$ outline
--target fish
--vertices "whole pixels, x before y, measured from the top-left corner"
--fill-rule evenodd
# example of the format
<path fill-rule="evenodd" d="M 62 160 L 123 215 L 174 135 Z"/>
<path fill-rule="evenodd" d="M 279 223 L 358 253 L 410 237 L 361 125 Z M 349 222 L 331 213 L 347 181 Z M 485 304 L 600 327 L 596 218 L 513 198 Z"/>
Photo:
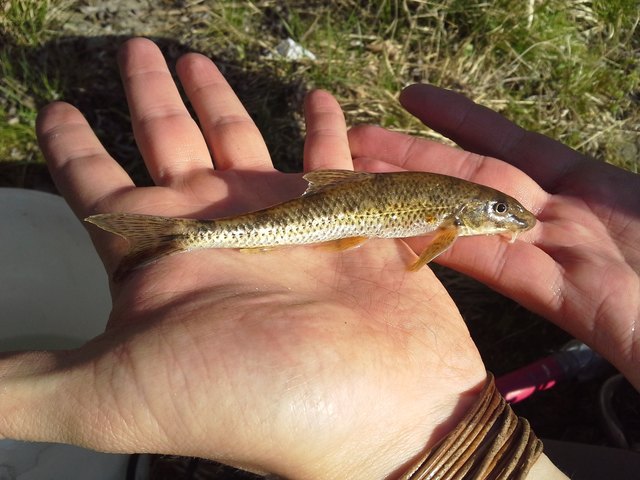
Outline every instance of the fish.
<path fill-rule="evenodd" d="M 129 250 L 113 274 L 114 281 L 121 280 L 133 270 L 172 254 L 206 248 L 225 248 L 246 251 L 261 251 L 283 246 L 324 244 L 337 251 L 358 247 L 370 238 L 405 238 L 431 234 L 433 239 L 414 263 L 407 267 L 412 271 L 418 270 L 451 247 L 457 238 L 462 236 L 503 234 L 514 241 L 519 234 L 532 228 L 537 218 L 514 198 L 495 189 L 455 177 L 427 172 L 406 172 L 377 173 L 343 170 L 316 170 L 302 176 L 309 183 L 306 191 L 299 197 L 259 210 L 235 216 L 206 220 L 125 213 L 106 213 L 89 216 L 84 220 L 129 241 Z"/>

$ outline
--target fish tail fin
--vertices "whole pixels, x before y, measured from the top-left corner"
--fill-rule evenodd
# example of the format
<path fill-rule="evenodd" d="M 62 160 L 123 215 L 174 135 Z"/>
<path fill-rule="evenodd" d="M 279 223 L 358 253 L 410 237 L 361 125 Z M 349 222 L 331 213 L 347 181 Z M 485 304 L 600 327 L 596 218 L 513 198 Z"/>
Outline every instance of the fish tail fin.
<path fill-rule="evenodd" d="M 123 213 L 99 214 L 88 217 L 84 220 L 93 224 L 104 230 L 120 236 L 129 242 L 129 252 L 124 256 L 113 275 L 113 281 L 120 281 L 134 269 L 155 261 L 165 256 L 184 251 L 188 249 L 184 241 L 191 220 L 170 218 L 166 217 Z"/>

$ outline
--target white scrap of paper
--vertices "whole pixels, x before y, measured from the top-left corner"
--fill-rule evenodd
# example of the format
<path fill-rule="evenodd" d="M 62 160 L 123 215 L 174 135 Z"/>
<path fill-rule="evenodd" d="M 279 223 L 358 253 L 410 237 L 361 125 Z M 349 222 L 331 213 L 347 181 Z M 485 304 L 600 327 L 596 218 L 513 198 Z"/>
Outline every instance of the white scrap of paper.
<path fill-rule="evenodd" d="M 281 41 L 275 48 L 275 53 L 279 56 L 285 59 L 290 60 L 300 60 L 306 58 L 312 60 L 316 60 L 316 56 L 311 52 L 303 47 L 292 39 L 288 38 Z"/>

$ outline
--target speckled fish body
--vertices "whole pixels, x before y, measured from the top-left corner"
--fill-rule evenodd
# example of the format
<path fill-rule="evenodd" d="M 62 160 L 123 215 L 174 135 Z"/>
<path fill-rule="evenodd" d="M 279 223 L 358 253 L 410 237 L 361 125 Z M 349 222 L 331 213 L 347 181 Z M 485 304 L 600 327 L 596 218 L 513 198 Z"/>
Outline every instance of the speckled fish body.
<path fill-rule="evenodd" d="M 514 241 L 517 234 L 534 226 L 536 219 L 517 200 L 497 190 L 450 176 L 419 172 L 375 173 L 334 170 L 308 172 L 304 177 L 310 185 L 301 197 L 261 210 L 237 216 L 212 220 L 181 219 L 123 213 L 95 215 L 85 219 L 106 230 L 127 238 L 132 249 L 119 268 L 119 274 L 168 254 L 202 248 L 266 249 L 281 246 L 334 242 L 337 249 L 353 247 L 370 238 L 400 238 L 417 236 L 435 232 L 434 240 L 411 268 L 417 269 L 447 249 L 458 236 L 497 234 L 509 234 Z"/>

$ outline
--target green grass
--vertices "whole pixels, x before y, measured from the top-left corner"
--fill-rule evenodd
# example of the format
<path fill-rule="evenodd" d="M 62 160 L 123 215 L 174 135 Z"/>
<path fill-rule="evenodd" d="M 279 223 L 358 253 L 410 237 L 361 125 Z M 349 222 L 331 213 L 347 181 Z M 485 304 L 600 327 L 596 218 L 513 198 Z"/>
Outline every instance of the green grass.
<path fill-rule="evenodd" d="M 0 25 L 3 29 L 3 33 L 9 34 L 14 41 L 22 45 L 36 45 L 42 41 L 44 37 L 52 33 L 51 27 L 54 27 L 52 20 L 58 18 L 64 7 L 63 3 L 53 0 L 44 0 L 40 1 L 28 0 L 4 0 L 0 5 Z"/>
<path fill-rule="evenodd" d="M 0 51 L 0 96 L 2 100 L 0 104 L 0 160 L 30 160 L 39 158 L 35 134 L 35 121 L 38 108 L 43 101 L 57 100 L 60 96 L 60 87 L 56 71 L 50 72 L 33 65 L 23 51 L 17 48 Z"/>
<path fill-rule="evenodd" d="M 56 19 L 60 16 L 61 9 L 51 1 L 38 2 L 22 0 L 0 2 L 0 161 L 39 161 L 40 157 L 37 147 L 34 128 L 37 111 L 39 105 L 38 100 L 45 99 L 50 101 L 58 98 L 57 72 L 44 72 L 38 65 L 34 65 L 25 53 L 31 47 L 38 45 L 51 33 L 50 28 L 55 26 Z"/>
<path fill-rule="evenodd" d="M 227 66 L 229 77 L 265 134 L 279 166 L 289 170 L 298 168 L 301 151 L 301 98 L 311 88 L 327 88 L 339 98 L 350 124 L 368 122 L 438 138 L 399 108 L 396 95 L 403 86 L 416 81 L 428 82 L 462 91 L 475 100 L 497 110 L 526 127 L 554 137 L 586 153 L 637 172 L 640 115 L 637 108 L 640 82 L 637 0 L 583 1 L 552 0 L 531 2 L 532 11 L 520 0 L 502 0 L 490 3 L 447 0 L 428 2 L 391 1 L 359 2 L 344 0 L 336 2 L 220 1 L 183 7 L 177 16 L 160 7 L 149 13 L 158 20 L 139 33 L 160 35 L 168 42 L 203 51 Z M 112 57 L 87 69 L 88 58 L 78 57 L 61 72 L 51 68 L 56 52 L 51 46 L 67 37 L 61 27 L 67 21 L 82 22 L 83 13 L 77 2 L 5 0 L 0 9 L 0 78 L 0 160 L 40 162 L 32 132 L 35 109 L 51 99 L 70 98 L 79 85 L 90 84 L 95 76 L 113 75 Z M 318 61 L 291 62 L 265 59 L 265 54 L 288 35 L 316 54 Z M 121 95 L 110 109 L 113 116 L 127 116 Z M 134 157 L 122 159 L 128 165 L 140 160 Z M 94 26 L 89 30 L 94 37 L 101 32 Z M 108 34 L 118 34 L 117 25 Z M 73 76 L 66 69 L 77 69 Z"/>

